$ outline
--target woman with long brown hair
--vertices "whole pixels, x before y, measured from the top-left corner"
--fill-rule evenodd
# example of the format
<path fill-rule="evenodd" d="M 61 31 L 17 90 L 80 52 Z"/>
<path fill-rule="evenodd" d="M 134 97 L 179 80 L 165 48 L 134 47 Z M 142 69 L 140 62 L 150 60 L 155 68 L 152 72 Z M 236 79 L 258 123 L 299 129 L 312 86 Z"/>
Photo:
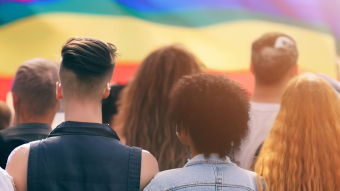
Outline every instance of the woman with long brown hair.
<path fill-rule="evenodd" d="M 340 104 L 339 97 L 328 83 L 324 80 L 312 74 L 306 74 L 292 80 L 288 86 L 282 100 L 281 108 L 269 136 L 264 143 L 255 167 L 255 171 L 264 178 L 267 184 L 267 189 L 274 191 L 317 191 L 340 190 Z"/>
<path fill-rule="evenodd" d="M 188 149 L 181 144 L 172 130 L 166 120 L 166 113 L 168 108 L 169 96 L 171 90 L 176 82 L 183 76 L 202 72 L 199 61 L 195 57 L 195 56 L 179 45 L 173 45 L 160 48 L 147 56 L 140 66 L 133 79 L 125 88 L 122 93 L 117 115 L 114 119 L 114 127 L 122 141 L 131 146 L 136 146 L 148 150 L 155 156 L 159 163 L 160 170 L 165 170 L 180 167 L 184 165 L 189 155 Z"/>

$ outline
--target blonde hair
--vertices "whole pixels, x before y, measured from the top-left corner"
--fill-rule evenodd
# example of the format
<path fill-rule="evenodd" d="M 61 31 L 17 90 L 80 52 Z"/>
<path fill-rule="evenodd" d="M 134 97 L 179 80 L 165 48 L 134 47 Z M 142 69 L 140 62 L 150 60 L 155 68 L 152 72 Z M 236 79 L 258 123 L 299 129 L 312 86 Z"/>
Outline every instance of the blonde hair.
<path fill-rule="evenodd" d="M 339 98 L 330 85 L 324 80 L 312 74 L 308 74 L 297 77 L 290 82 L 283 96 L 280 110 L 269 136 L 265 141 L 255 166 L 255 170 L 265 181 L 267 185 L 265 190 L 280 191 L 292 191 L 299 190 L 303 191 L 339 190 L 340 172 L 340 103 Z"/>

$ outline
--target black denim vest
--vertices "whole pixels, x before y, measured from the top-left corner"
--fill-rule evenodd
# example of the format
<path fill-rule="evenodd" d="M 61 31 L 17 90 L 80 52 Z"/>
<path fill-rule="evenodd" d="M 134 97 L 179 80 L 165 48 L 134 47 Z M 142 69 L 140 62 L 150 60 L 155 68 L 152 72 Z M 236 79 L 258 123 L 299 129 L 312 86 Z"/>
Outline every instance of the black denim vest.
<path fill-rule="evenodd" d="M 141 149 L 126 146 L 121 143 L 116 133 L 107 125 L 90 123 L 72 122 L 68 121 L 63 123 L 53 130 L 47 139 L 30 143 L 30 150 L 28 164 L 27 187 L 29 191 L 103 191 L 107 190 L 128 191 L 139 191 L 141 166 Z"/>

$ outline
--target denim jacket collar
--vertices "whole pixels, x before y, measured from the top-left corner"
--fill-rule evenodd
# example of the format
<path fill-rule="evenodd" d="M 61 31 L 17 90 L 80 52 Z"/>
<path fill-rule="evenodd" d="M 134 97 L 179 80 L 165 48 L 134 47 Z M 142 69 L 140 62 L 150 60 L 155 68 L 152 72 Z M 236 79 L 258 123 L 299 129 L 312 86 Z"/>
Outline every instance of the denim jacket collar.
<path fill-rule="evenodd" d="M 48 137 L 51 137 L 65 135 L 85 135 L 100 136 L 112 138 L 119 140 L 120 140 L 117 134 L 114 130 L 112 130 L 108 124 L 90 123 L 68 121 L 67 121 L 62 123 L 58 126 L 58 127 L 54 129 Z"/>
<path fill-rule="evenodd" d="M 198 164 L 222 164 L 231 165 L 235 166 L 235 164 L 230 161 L 229 157 L 220 158 L 218 154 L 212 154 L 207 158 L 205 158 L 203 154 L 201 154 L 191 158 L 193 159 L 188 159 L 188 161 L 185 166 L 186 167 Z"/>

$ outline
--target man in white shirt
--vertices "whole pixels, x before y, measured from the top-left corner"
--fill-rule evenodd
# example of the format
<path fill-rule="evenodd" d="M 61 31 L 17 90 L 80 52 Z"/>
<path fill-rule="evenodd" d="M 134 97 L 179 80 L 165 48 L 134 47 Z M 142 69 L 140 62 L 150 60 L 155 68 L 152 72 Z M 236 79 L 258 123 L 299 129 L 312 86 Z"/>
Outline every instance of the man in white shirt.
<path fill-rule="evenodd" d="M 273 124 L 280 107 L 281 98 L 289 81 L 298 74 L 298 68 L 297 64 L 298 52 L 295 41 L 287 35 L 280 33 L 272 32 L 263 35 L 252 44 L 251 70 L 255 77 L 255 91 L 251 98 L 251 102 L 250 117 L 248 137 L 242 144 L 240 151 L 236 156 L 236 160 L 242 168 L 251 169 L 253 165 L 255 155 L 268 135 Z"/>

